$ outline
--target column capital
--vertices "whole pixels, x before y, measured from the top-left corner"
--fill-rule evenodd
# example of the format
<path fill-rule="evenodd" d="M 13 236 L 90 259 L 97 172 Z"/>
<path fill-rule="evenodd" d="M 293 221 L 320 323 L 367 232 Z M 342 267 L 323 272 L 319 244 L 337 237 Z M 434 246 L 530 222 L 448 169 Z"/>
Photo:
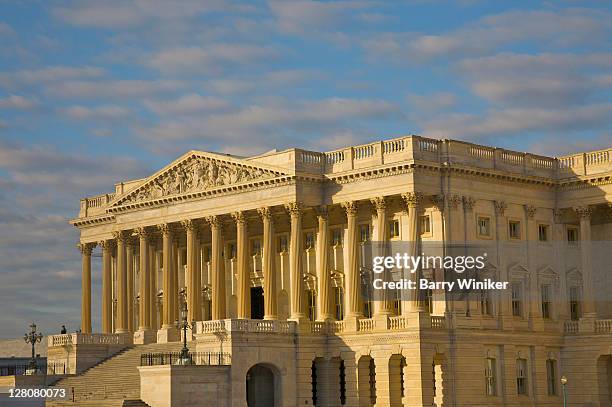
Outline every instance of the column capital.
<path fill-rule="evenodd" d="M 136 228 L 135 231 L 136 235 L 140 238 L 144 238 L 148 240 L 150 240 L 152 236 L 151 230 L 150 232 L 149 229 L 145 227 L 138 227 L 140 228 Z"/>
<path fill-rule="evenodd" d="M 221 229 L 223 225 L 222 221 L 221 216 L 217 215 L 206 216 L 206 222 L 210 225 L 211 229 Z"/>
<path fill-rule="evenodd" d="M 77 244 L 77 246 L 82 255 L 91 256 L 92 251 L 96 245 L 96 243 L 81 243 Z"/>
<path fill-rule="evenodd" d="M 416 208 L 419 206 L 422 201 L 423 195 L 419 192 L 408 192 L 401 194 L 401 196 L 402 200 L 407 208 Z"/>
<path fill-rule="evenodd" d="M 376 213 L 380 213 L 385 211 L 387 206 L 387 197 L 383 196 L 378 196 L 380 197 L 375 197 L 370 199 L 370 201 L 376 212 Z"/>
<path fill-rule="evenodd" d="M 504 201 L 498 200 L 494 200 L 493 202 L 496 215 L 503 216 L 507 207 L 507 203 Z"/>
<path fill-rule="evenodd" d="M 294 201 L 296 202 L 291 202 L 284 205 L 285 209 L 290 215 L 292 217 L 296 217 L 301 216 L 301 215 L 303 211 L 303 206 L 302 202 L 298 201 Z"/>
<path fill-rule="evenodd" d="M 322 218 L 325 220 L 327 220 L 329 213 L 329 209 L 327 205 L 321 205 L 314 208 L 317 218 Z"/>
<path fill-rule="evenodd" d="M 473 207 L 475 204 L 475 200 L 473 197 L 469 196 L 463 196 L 462 199 L 464 210 L 468 211 L 472 211 Z"/>
<path fill-rule="evenodd" d="M 459 204 L 463 202 L 462 197 L 458 195 L 453 195 L 455 194 L 448 196 L 448 204 L 449 208 L 454 210 L 458 208 Z"/>
<path fill-rule="evenodd" d="M 271 208 L 269 207 L 261 207 L 263 208 L 258 208 L 257 211 L 262 220 L 265 219 L 272 221 L 272 215 Z"/>
<path fill-rule="evenodd" d="M 128 231 L 120 230 L 118 231 L 113 231 L 112 234 L 114 239 L 118 242 L 128 243 L 127 242 L 128 240 L 130 235 L 129 235 Z"/>
<path fill-rule="evenodd" d="M 443 212 L 446 207 L 446 195 L 444 194 L 436 194 L 431 197 L 431 199 L 434 205 L 438 210 L 438 211 Z"/>
<path fill-rule="evenodd" d="M 592 213 L 592 209 L 588 206 L 577 206 L 579 207 L 574 207 L 574 210 L 580 219 L 583 220 L 585 219 L 590 220 Z"/>
<path fill-rule="evenodd" d="M 231 216 L 232 218 L 237 225 L 240 224 L 240 225 L 248 223 L 244 211 L 236 211 L 231 214 Z"/>
<path fill-rule="evenodd" d="M 341 207 L 345 210 L 346 214 L 348 217 L 352 216 L 356 216 L 358 208 L 358 205 L 356 201 L 349 201 L 341 203 Z"/>
<path fill-rule="evenodd" d="M 186 231 L 193 232 L 197 230 L 197 221 L 190 219 L 186 219 L 188 220 L 183 220 L 181 221 L 181 225 Z"/>
<path fill-rule="evenodd" d="M 524 205 L 524 208 L 527 215 L 530 219 L 534 217 L 537 211 L 537 208 L 533 205 Z"/>
<path fill-rule="evenodd" d="M 158 229 L 162 235 L 163 236 L 171 236 L 172 234 L 172 228 L 170 224 L 168 223 L 158 224 L 157 227 Z"/>
<path fill-rule="evenodd" d="M 115 240 L 111 239 L 107 239 L 109 240 L 102 240 L 98 242 L 98 245 L 104 250 L 111 250 L 115 248 L 116 244 Z"/>

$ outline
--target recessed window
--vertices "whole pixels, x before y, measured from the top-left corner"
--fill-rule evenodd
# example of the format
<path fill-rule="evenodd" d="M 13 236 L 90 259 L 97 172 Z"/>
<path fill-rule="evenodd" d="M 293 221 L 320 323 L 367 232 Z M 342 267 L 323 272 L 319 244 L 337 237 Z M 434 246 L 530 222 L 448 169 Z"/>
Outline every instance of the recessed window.
<path fill-rule="evenodd" d="M 578 241 L 578 229 L 573 227 L 568 227 L 567 230 L 567 241 L 571 244 L 576 244 Z"/>
<path fill-rule="evenodd" d="M 280 235 L 278 238 L 278 244 L 277 249 L 279 253 L 282 253 L 287 252 L 288 248 L 288 240 L 287 235 Z"/>
<path fill-rule="evenodd" d="M 552 359 L 548 359 L 546 363 L 547 373 L 547 380 L 548 396 L 554 396 L 558 394 L 557 387 L 557 365 L 556 360 Z"/>
<path fill-rule="evenodd" d="M 228 248 L 229 258 L 231 259 L 235 259 L 236 257 L 236 244 L 234 243 L 230 243 L 228 244 Z"/>
<path fill-rule="evenodd" d="M 512 291 L 512 315 L 516 317 L 522 317 L 522 284 L 519 282 L 514 282 L 511 287 Z"/>
<path fill-rule="evenodd" d="M 389 237 L 392 238 L 399 238 L 400 236 L 400 229 L 399 220 L 391 220 L 389 223 Z"/>
<path fill-rule="evenodd" d="M 335 287 L 333 288 L 334 294 L 335 315 L 335 319 L 339 321 L 343 319 L 344 313 L 344 296 L 343 289 L 340 287 Z"/>
<path fill-rule="evenodd" d="M 304 235 L 304 249 L 310 249 L 314 248 L 315 244 L 314 233 L 312 232 L 306 232 Z"/>
<path fill-rule="evenodd" d="M 491 218 L 489 217 L 479 216 L 478 219 L 477 223 L 478 231 L 478 235 L 482 237 L 491 237 Z"/>
<path fill-rule="evenodd" d="M 337 228 L 336 229 L 332 229 L 332 241 L 331 239 L 332 246 L 340 246 L 342 243 L 342 233 L 341 229 Z"/>
<path fill-rule="evenodd" d="M 370 240 L 370 225 L 368 224 L 363 224 L 359 226 L 359 230 L 360 242 L 364 243 Z"/>
<path fill-rule="evenodd" d="M 313 322 L 316 318 L 316 294 L 314 290 L 307 290 L 306 295 L 307 293 L 308 319 Z"/>
<path fill-rule="evenodd" d="M 516 360 L 517 376 L 517 394 L 522 395 L 528 395 L 528 379 L 527 360 L 520 358 Z"/>
<path fill-rule="evenodd" d="M 481 311 L 482 315 L 486 315 L 489 316 L 493 315 L 492 303 L 491 301 L 490 292 L 487 290 L 481 290 L 480 293 L 480 297 Z"/>
<path fill-rule="evenodd" d="M 261 254 L 261 243 L 259 239 L 255 239 L 251 241 L 251 254 L 252 256 Z"/>
<path fill-rule="evenodd" d="M 508 230 L 510 239 L 520 239 L 521 237 L 520 222 L 511 220 L 508 223 Z"/>
<path fill-rule="evenodd" d="M 551 286 L 547 284 L 541 286 L 541 298 L 542 302 L 541 303 L 542 314 L 543 318 L 547 319 L 551 319 Z"/>
<path fill-rule="evenodd" d="M 431 234 L 431 220 L 429 215 L 425 215 L 420 217 L 420 233 L 423 235 Z"/>
<path fill-rule="evenodd" d="M 544 224 L 540 224 L 539 226 L 538 224 L 538 240 L 541 242 L 545 242 L 549 241 L 549 225 Z"/>
<path fill-rule="evenodd" d="M 496 385 L 497 381 L 496 360 L 495 358 L 487 358 L 485 362 L 485 374 L 486 396 L 497 396 L 497 389 Z"/>
<path fill-rule="evenodd" d="M 581 298 L 580 291 L 580 287 L 572 286 L 574 287 L 570 287 L 569 294 L 570 316 L 571 320 L 579 320 L 581 315 L 580 296 Z"/>

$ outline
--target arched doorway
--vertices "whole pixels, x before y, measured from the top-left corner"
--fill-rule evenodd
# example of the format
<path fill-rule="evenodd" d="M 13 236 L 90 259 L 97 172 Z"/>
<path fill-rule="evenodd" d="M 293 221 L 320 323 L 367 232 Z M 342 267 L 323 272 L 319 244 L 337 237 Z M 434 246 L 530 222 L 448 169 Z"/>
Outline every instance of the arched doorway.
<path fill-rule="evenodd" d="M 247 407 L 273 407 L 277 405 L 278 396 L 277 392 L 278 388 L 274 371 L 268 366 L 261 364 L 257 364 L 250 368 L 246 376 Z"/>

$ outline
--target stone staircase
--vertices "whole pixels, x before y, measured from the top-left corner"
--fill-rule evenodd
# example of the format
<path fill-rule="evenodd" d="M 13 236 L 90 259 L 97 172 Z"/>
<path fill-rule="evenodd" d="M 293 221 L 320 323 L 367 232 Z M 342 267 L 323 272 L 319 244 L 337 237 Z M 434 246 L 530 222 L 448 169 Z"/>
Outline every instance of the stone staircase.
<path fill-rule="evenodd" d="M 68 400 L 59 400 L 47 401 L 46 405 L 52 407 L 73 406 L 147 406 L 140 399 L 140 379 L 137 367 L 140 365 L 140 355 L 144 353 L 167 352 L 178 352 L 183 347 L 179 341 L 174 343 L 139 345 L 129 347 L 102 361 L 77 375 L 61 379 L 50 387 L 64 388 L 69 396 Z M 72 399 L 72 389 L 74 389 L 74 403 Z"/>

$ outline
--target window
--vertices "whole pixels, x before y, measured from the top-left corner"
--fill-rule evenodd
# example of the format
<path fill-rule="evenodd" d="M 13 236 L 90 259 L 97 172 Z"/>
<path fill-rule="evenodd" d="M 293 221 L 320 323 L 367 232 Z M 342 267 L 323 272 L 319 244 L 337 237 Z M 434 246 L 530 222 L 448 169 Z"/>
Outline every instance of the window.
<path fill-rule="evenodd" d="M 487 358 L 485 362 L 485 374 L 486 396 L 497 396 L 496 387 L 497 378 L 496 363 L 496 358 Z"/>
<path fill-rule="evenodd" d="M 553 396 L 557 395 L 557 379 L 556 364 L 556 360 L 552 359 L 548 359 L 546 362 L 547 376 L 547 381 L 548 395 Z"/>
<path fill-rule="evenodd" d="M 430 217 L 429 215 L 425 215 L 420 217 L 420 233 L 423 235 L 427 235 L 432 233 L 431 230 L 431 224 Z"/>
<path fill-rule="evenodd" d="M 344 300 L 343 289 L 340 287 L 334 287 L 335 309 L 335 319 L 338 320 L 342 320 L 343 318 L 344 304 Z"/>
<path fill-rule="evenodd" d="M 342 245 L 342 230 L 338 228 L 334 229 L 332 229 L 332 246 L 338 246 Z"/>
<path fill-rule="evenodd" d="M 278 238 L 278 251 L 279 253 L 283 253 L 288 251 L 288 242 L 287 235 L 280 235 Z"/>
<path fill-rule="evenodd" d="M 518 317 L 522 316 L 522 285 L 518 282 L 514 282 L 512 285 L 512 315 Z"/>
<path fill-rule="evenodd" d="M 482 237 L 491 237 L 491 220 L 489 217 L 485 217 L 479 216 L 478 219 L 477 223 L 478 231 L 478 235 Z"/>
<path fill-rule="evenodd" d="M 372 301 L 367 300 L 363 302 L 364 308 L 364 317 L 369 318 L 373 317 L 372 316 L 372 305 L 373 305 Z"/>
<path fill-rule="evenodd" d="M 400 236 L 400 229 L 399 220 L 393 220 L 389 222 L 389 238 L 399 238 Z"/>
<path fill-rule="evenodd" d="M 481 311 L 482 315 L 486 315 L 489 316 L 493 315 L 492 305 L 489 291 L 487 290 L 481 290 L 480 293 L 480 297 Z"/>
<path fill-rule="evenodd" d="M 316 318 L 316 294 L 314 290 L 307 290 L 306 294 L 307 294 L 308 313 L 308 317 L 310 321 L 314 321 Z"/>
<path fill-rule="evenodd" d="M 206 246 L 205 251 L 205 258 L 207 262 L 213 261 L 212 260 L 212 250 L 211 246 Z M 161 266 L 160 267 L 161 269 Z"/>
<path fill-rule="evenodd" d="M 520 221 L 512 221 L 512 220 L 508 222 L 508 231 L 510 239 L 521 239 Z"/>
<path fill-rule="evenodd" d="M 364 243 L 370 240 L 370 225 L 366 224 L 363 224 L 359 226 L 359 230 L 360 242 Z"/>
<path fill-rule="evenodd" d="M 517 394 L 522 395 L 528 395 L 528 382 L 527 359 L 516 359 L 517 377 Z"/>
<path fill-rule="evenodd" d="M 261 243 L 259 239 L 255 239 L 251 241 L 251 254 L 252 256 L 261 254 Z"/>
<path fill-rule="evenodd" d="M 551 319 L 551 298 L 550 300 L 551 292 L 551 285 L 541 285 L 541 299 L 542 317 L 546 319 Z"/>
<path fill-rule="evenodd" d="M 229 258 L 231 259 L 235 259 L 236 257 L 236 244 L 234 243 L 230 243 L 228 244 L 228 248 Z"/>
<path fill-rule="evenodd" d="M 549 226 L 547 225 L 542 224 L 538 225 L 538 238 L 540 242 L 545 242 L 549 240 Z"/>
<path fill-rule="evenodd" d="M 572 244 L 576 244 L 578 241 L 578 229 L 573 227 L 568 227 L 567 230 L 567 239 L 568 243 Z"/>
<path fill-rule="evenodd" d="M 392 297 L 393 295 L 393 308 L 392 310 L 395 316 L 397 316 L 401 315 L 401 295 L 400 290 L 392 290 L 393 292 Z"/>
<path fill-rule="evenodd" d="M 424 296 L 425 306 L 428 312 L 431 313 L 433 312 L 433 292 L 432 290 L 428 288 L 429 289 L 424 290 Z"/>
<path fill-rule="evenodd" d="M 579 320 L 581 315 L 580 302 L 580 291 L 579 287 L 570 287 L 569 300 L 570 304 L 570 314 L 571 320 Z"/>
<path fill-rule="evenodd" d="M 314 248 L 315 244 L 314 233 L 312 232 L 306 232 L 304 235 L 304 249 L 310 249 Z"/>

